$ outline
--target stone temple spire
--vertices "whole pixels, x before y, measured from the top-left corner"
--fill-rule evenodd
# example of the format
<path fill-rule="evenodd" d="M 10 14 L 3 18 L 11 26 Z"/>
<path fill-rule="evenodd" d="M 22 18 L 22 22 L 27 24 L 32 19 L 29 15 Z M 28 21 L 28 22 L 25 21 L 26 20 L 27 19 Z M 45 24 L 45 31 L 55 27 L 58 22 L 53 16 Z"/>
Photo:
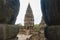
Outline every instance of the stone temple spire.
<path fill-rule="evenodd" d="M 27 12 L 32 12 L 32 10 L 30 6 L 30 4 L 28 4 Z"/>
<path fill-rule="evenodd" d="M 33 26 L 34 28 L 34 18 L 32 10 L 30 6 L 30 4 L 28 4 L 28 7 L 26 11 L 24 22 L 24 26 L 28 29 L 32 28 Z"/>

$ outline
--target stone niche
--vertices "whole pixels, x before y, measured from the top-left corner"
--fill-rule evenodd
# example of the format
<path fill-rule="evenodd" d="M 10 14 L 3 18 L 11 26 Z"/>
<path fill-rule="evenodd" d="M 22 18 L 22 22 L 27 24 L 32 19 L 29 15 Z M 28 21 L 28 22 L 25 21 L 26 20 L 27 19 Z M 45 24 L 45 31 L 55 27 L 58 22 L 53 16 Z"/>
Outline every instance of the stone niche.
<path fill-rule="evenodd" d="M 19 27 L 16 25 L 12 25 L 4 24 L 0 24 L 0 40 L 16 40 L 17 39 L 17 35 L 19 31 Z"/>

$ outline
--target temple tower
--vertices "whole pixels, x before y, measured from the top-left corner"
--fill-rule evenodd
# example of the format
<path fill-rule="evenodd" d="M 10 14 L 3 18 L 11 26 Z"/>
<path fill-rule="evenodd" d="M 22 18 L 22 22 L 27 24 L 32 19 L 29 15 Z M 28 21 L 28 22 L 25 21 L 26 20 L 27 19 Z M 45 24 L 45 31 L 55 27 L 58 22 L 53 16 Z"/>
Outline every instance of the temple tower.
<path fill-rule="evenodd" d="M 28 4 L 28 8 L 27 8 L 24 21 L 24 25 L 26 29 L 30 29 L 34 27 L 34 18 L 31 7 L 30 8 L 30 4 Z"/>
<path fill-rule="evenodd" d="M 39 23 L 40 27 L 40 40 L 45 40 L 44 31 L 44 30 L 46 26 L 46 24 L 43 17 L 42 18 L 40 25 Z"/>
<path fill-rule="evenodd" d="M 44 32 L 44 28 L 46 27 L 46 24 L 43 17 L 42 18 L 40 25 L 39 23 L 40 29 L 40 31 Z"/>

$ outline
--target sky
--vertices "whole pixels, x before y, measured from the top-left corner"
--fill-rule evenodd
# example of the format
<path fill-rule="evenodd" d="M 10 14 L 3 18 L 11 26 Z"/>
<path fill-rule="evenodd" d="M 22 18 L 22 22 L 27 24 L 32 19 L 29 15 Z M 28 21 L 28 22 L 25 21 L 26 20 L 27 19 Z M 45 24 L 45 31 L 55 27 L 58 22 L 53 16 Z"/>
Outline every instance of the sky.
<path fill-rule="evenodd" d="M 20 0 L 20 8 L 19 13 L 17 17 L 16 24 L 22 23 L 20 24 L 24 25 L 24 19 L 28 5 L 29 2 L 32 9 L 34 17 L 34 24 L 39 24 L 41 21 L 42 14 L 41 9 L 40 0 Z"/>

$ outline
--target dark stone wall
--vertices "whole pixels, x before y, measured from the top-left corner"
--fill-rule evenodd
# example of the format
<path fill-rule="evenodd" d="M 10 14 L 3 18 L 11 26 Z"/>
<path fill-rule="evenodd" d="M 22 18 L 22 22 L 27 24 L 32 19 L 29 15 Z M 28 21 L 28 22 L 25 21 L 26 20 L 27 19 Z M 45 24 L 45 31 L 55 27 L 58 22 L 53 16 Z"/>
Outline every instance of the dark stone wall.
<path fill-rule="evenodd" d="M 19 31 L 19 27 L 16 25 L 10 25 L 4 24 L 0 24 L 0 39 L 5 40 L 15 39 L 16 38 Z"/>
<path fill-rule="evenodd" d="M 41 7 L 43 16 L 45 21 L 47 25 L 60 25 L 60 0 L 41 0 Z"/>
<path fill-rule="evenodd" d="M 60 25 L 52 25 L 54 26 L 49 26 L 45 28 L 45 37 L 49 40 L 60 40 Z"/>
<path fill-rule="evenodd" d="M 0 23 L 3 24 L 15 24 L 16 18 L 19 12 L 19 9 L 20 5 L 19 0 L 0 0 Z"/>

